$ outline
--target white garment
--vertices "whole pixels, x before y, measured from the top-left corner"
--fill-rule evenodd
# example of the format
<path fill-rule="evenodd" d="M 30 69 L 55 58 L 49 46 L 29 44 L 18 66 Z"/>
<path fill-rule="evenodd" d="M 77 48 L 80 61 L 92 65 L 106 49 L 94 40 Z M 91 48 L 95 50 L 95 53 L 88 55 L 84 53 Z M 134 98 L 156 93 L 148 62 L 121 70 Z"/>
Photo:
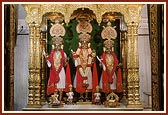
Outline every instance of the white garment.
<path fill-rule="evenodd" d="M 66 77 L 64 67 L 63 67 L 60 72 L 59 75 L 60 80 L 56 85 L 58 89 L 61 88 L 65 88 Z"/>
<path fill-rule="evenodd" d="M 94 93 L 95 99 L 96 100 L 100 100 L 100 98 L 101 94 L 99 93 Z"/>
<path fill-rule="evenodd" d="M 59 81 L 56 85 L 56 86 L 58 89 L 62 89 L 65 88 L 66 80 L 66 76 L 64 67 L 63 66 L 59 74 L 60 81 L 59 79 Z M 64 52 L 64 57 L 67 58 L 66 54 Z M 57 53 L 56 56 L 57 57 L 58 57 Z"/>
<path fill-rule="evenodd" d="M 73 92 L 69 92 L 67 93 L 68 99 L 73 99 L 74 92 L 73 94 Z"/>
<path fill-rule="evenodd" d="M 61 88 L 65 88 L 66 80 L 66 76 L 64 67 L 63 66 L 59 74 L 60 81 L 56 84 L 58 89 Z M 64 53 L 65 60 L 67 58 L 66 54 Z"/>

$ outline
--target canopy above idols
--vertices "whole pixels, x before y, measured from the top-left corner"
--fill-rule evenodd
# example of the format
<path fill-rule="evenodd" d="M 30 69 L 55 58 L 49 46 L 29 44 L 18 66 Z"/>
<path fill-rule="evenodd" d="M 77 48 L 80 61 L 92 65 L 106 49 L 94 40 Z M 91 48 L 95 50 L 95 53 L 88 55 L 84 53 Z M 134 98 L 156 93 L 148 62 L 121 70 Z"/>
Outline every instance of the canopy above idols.
<path fill-rule="evenodd" d="M 64 16 L 65 23 L 67 23 L 68 24 L 74 11 L 78 9 L 79 8 L 87 8 L 91 10 L 92 10 L 96 17 L 97 22 L 100 24 L 102 20 L 102 15 L 106 13 L 107 12 L 120 12 L 123 16 L 124 14 L 124 19 L 126 23 L 133 23 L 131 22 L 139 23 L 141 19 L 141 15 L 140 17 L 142 6 L 143 8 L 143 4 L 114 4 L 111 2 L 112 3 L 104 4 L 67 4 L 69 3 L 63 4 L 27 4 L 23 4 L 24 7 L 27 14 L 25 18 L 28 24 L 29 23 L 34 23 L 32 22 L 39 24 L 42 22 L 42 16 L 46 14 L 46 13 L 53 12 L 57 12 L 63 14 Z"/>

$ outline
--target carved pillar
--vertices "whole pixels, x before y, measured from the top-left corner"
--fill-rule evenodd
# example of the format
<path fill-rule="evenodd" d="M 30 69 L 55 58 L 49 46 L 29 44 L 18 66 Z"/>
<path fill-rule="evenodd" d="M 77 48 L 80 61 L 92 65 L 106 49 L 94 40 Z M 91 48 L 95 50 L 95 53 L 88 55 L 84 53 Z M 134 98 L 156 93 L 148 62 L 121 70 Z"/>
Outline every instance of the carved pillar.
<path fill-rule="evenodd" d="M 41 72 L 41 56 L 42 56 L 41 54 L 42 50 L 41 52 L 40 41 L 41 41 L 40 36 L 41 38 L 40 30 L 40 26 L 39 24 L 35 24 L 35 37 L 36 41 L 34 42 L 36 42 L 35 47 L 35 67 L 36 71 L 35 84 L 35 104 L 38 106 L 42 105 L 41 104 L 41 92 L 40 94 L 41 86 L 41 77 L 40 72 L 41 74 L 40 70 Z"/>
<path fill-rule="evenodd" d="M 121 53 L 122 53 L 121 56 L 122 64 L 122 68 L 123 82 L 123 94 L 122 101 L 125 101 L 127 98 L 127 46 L 128 48 L 127 43 L 126 31 L 121 31 L 121 47 L 122 45 L 121 50 L 122 50 Z"/>
<path fill-rule="evenodd" d="M 139 90 L 139 69 L 138 52 L 138 32 L 137 34 L 138 28 L 138 23 L 136 23 L 132 22 L 132 23 L 127 24 L 128 34 L 127 32 L 128 45 L 127 62 L 128 75 L 127 80 L 128 84 L 127 89 L 128 87 L 128 103 L 127 107 L 138 107 L 136 106 L 140 107 L 141 106 Z"/>
<path fill-rule="evenodd" d="M 40 94 L 41 84 L 40 86 L 41 80 L 40 76 L 41 64 L 41 55 L 40 38 L 40 25 L 36 24 L 29 24 L 30 33 L 29 42 L 29 90 L 28 105 L 26 106 L 31 107 L 41 107 L 41 98 L 40 100 L 41 96 Z"/>
<path fill-rule="evenodd" d="M 34 49 L 33 51 L 34 47 L 34 32 L 33 34 L 34 30 L 34 24 L 29 24 L 29 29 L 30 33 L 29 40 L 29 79 L 28 80 L 29 84 L 29 88 L 28 86 L 29 90 L 28 101 L 28 105 L 31 105 L 29 106 L 33 105 L 34 101 L 33 103 L 34 98 L 33 94 L 34 86 L 34 82 L 33 84 L 34 79 L 33 74 L 34 76 L 34 65 L 35 67 L 34 62 L 35 61 L 33 56 L 34 54 Z"/>
<path fill-rule="evenodd" d="M 143 5 L 128 5 L 127 8 L 128 9 L 124 11 L 127 12 L 124 16 L 126 24 L 127 24 L 127 41 L 128 45 L 127 54 L 127 67 L 128 73 L 127 80 L 128 98 L 127 108 L 128 107 L 134 108 L 138 107 L 142 107 L 142 105 L 140 101 L 139 84 L 139 67 L 138 50 L 138 25 L 141 20 L 141 12 Z"/>

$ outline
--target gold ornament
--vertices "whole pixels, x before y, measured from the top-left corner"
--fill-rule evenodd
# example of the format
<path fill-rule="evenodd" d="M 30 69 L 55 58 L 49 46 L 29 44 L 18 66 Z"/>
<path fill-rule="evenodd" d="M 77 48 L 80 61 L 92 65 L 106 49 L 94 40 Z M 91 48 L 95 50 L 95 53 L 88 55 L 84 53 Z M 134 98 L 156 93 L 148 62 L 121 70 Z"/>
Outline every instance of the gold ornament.
<path fill-rule="evenodd" d="M 107 24 L 107 27 L 106 27 L 102 30 L 101 35 L 103 39 L 109 39 L 107 40 L 114 39 L 112 40 L 116 39 L 117 35 L 117 33 L 115 29 L 113 28 L 115 27 L 111 27 L 111 23 L 109 21 Z"/>

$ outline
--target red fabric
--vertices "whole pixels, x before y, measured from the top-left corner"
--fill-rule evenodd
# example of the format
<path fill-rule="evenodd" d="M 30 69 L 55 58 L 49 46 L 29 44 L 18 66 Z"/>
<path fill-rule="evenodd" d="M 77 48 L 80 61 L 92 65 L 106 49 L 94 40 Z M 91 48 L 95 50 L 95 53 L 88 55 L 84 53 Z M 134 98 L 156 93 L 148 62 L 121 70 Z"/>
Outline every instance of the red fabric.
<path fill-rule="evenodd" d="M 85 91 L 84 87 L 82 86 L 83 84 L 83 79 L 79 71 L 79 67 L 77 67 L 76 80 L 76 91 L 79 92 L 84 93 Z"/>
<path fill-rule="evenodd" d="M 52 50 L 50 56 L 50 60 L 49 60 L 51 63 L 51 67 L 54 72 L 54 74 L 56 78 L 55 79 L 55 83 L 58 83 L 60 79 L 59 76 L 59 74 L 62 68 L 64 63 L 63 62 L 65 61 L 64 52 L 63 50 L 60 50 L 61 54 L 62 59 L 61 57 L 61 63 L 59 68 L 57 71 L 54 65 L 54 58 L 53 58 L 55 54 L 56 51 L 54 50 Z"/>
<path fill-rule="evenodd" d="M 122 80 L 121 68 L 118 69 L 117 78 L 117 92 L 119 93 L 123 91 Z"/>
<path fill-rule="evenodd" d="M 103 79 L 102 77 L 102 82 L 103 86 L 102 91 L 107 93 L 110 92 L 110 84 L 108 84 L 113 82 L 113 78 L 112 78 L 118 64 L 118 60 L 114 52 L 111 53 L 112 57 L 113 55 L 114 61 L 113 68 L 110 72 L 110 70 L 108 70 L 106 62 L 106 54 L 105 51 L 101 57 L 103 60 L 102 61 L 105 65 L 106 66 L 106 70 L 104 71 L 103 69 L 102 75 Z"/>
<path fill-rule="evenodd" d="M 66 81 L 65 92 L 69 92 L 69 85 L 72 84 L 71 79 L 71 77 L 70 68 L 69 63 L 66 68 Z"/>
<path fill-rule="evenodd" d="M 93 67 L 93 71 L 92 84 L 92 92 L 96 92 L 96 86 L 98 86 L 98 79 L 97 70 L 96 63 L 95 61 Z"/>
<path fill-rule="evenodd" d="M 92 84 L 92 103 L 95 103 L 95 98 L 94 94 L 96 91 L 96 86 L 98 86 L 98 77 L 97 70 L 96 63 L 95 61 L 93 67 L 93 71 Z"/>
<path fill-rule="evenodd" d="M 55 89 L 56 91 L 57 89 L 55 84 L 59 82 L 60 79 L 59 74 L 63 66 L 63 65 L 62 61 L 63 63 L 65 61 L 64 52 L 63 50 L 60 50 L 62 56 L 61 61 L 61 63 L 59 69 L 57 71 L 54 65 L 54 57 L 53 59 L 55 52 L 55 50 L 52 50 L 49 57 L 49 60 L 51 64 L 50 72 L 50 76 L 47 88 L 47 95 L 51 95 L 49 94 L 54 93 Z"/>
<path fill-rule="evenodd" d="M 105 70 L 104 72 L 103 70 L 102 75 L 102 91 L 106 93 L 109 93 L 110 91 L 110 85 L 108 81 L 108 76 Z"/>
<path fill-rule="evenodd" d="M 53 79 L 57 77 L 54 77 L 54 72 L 51 67 L 50 72 L 50 76 L 47 88 L 47 95 L 49 95 L 55 91 L 56 90 L 56 86 L 54 82 L 52 81 L 56 81 Z"/>

